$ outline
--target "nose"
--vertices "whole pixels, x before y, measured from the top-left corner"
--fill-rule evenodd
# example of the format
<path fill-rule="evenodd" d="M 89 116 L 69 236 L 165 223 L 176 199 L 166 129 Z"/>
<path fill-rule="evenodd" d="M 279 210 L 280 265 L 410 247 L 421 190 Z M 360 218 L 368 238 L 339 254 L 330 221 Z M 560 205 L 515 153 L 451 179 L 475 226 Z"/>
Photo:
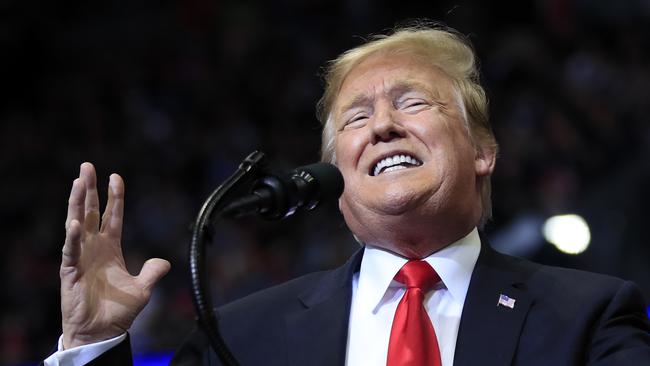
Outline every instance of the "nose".
<path fill-rule="evenodd" d="M 394 115 L 394 112 L 391 107 L 387 106 L 377 107 L 372 123 L 371 132 L 371 140 L 372 144 L 376 144 L 380 142 L 388 142 L 392 140 L 401 138 L 405 136 L 405 129 L 399 124 Z"/>

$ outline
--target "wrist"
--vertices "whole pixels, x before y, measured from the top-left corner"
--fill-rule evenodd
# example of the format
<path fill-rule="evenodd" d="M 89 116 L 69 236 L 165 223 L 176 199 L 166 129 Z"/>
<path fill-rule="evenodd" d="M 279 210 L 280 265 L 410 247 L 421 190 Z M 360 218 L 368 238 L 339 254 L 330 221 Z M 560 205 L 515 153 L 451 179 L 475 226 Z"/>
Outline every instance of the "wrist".
<path fill-rule="evenodd" d="M 64 331 L 61 338 L 62 344 L 62 350 L 66 350 L 78 347 L 97 343 L 113 339 L 124 335 L 127 331 L 120 331 L 114 332 L 109 332 L 101 334 L 87 334 L 85 335 L 72 332 L 68 332 Z"/>

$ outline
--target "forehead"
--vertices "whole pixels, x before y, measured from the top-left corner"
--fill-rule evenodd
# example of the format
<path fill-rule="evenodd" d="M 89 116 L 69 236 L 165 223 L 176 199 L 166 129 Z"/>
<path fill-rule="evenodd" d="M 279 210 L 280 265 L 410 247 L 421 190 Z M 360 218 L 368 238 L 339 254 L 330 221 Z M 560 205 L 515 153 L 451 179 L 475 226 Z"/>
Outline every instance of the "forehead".
<path fill-rule="evenodd" d="M 338 111 L 352 100 L 364 97 L 372 97 L 377 94 L 386 93 L 395 88 L 406 90 L 412 89 L 425 91 L 435 95 L 453 95 L 453 84 L 451 78 L 442 70 L 419 56 L 408 54 L 377 53 L 369 56 L 351 69 L 342 83 L 334 104 L 334 110 Z"/>

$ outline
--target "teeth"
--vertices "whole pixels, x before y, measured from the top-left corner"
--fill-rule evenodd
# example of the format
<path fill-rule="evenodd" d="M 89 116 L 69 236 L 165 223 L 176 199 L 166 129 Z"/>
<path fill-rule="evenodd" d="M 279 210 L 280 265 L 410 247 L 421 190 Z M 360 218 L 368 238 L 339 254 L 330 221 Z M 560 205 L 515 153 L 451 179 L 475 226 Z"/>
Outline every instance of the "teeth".
<path fill-rule="evenodd" d="M 411 165 L 418 166 L 422 164 L 419 160 L 409 155 L 394 155 L 383 159 L 377 163 L 373 170 L 373 176 L 376 176 L 382 172 L 387 172 L 407 168 L 401 164 L 405 163 Z"/>
<path fill-rule="evenodd" d="M 408 169 L 407 168 L 401 165 L 394 165 L 396 166 L 392 166 L 385 169 L 384 172 L 388 172 L 397 170 L 406 169 Z"/>

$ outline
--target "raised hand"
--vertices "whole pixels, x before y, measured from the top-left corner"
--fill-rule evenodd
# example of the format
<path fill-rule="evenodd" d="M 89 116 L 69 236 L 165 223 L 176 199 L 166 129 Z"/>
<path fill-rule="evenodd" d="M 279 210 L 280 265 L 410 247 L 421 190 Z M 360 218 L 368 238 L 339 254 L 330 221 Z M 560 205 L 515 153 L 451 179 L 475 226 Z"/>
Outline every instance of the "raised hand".
<path fill-rule="evenodd" d="M 80 168 L 80 177 L 74 180 L 69 199 L 66 226 L 66 237 L 62 252 L 62 260 L 60 270 L 63 343 L 65 349 L 96 342 L 117 336 L 128 330 L 136 317 L 149 300 L 152 288 L 157 281 L 169 271 L 170 265 L 168 261 L 157 258 L 149 259 L 143 266 L 139 275 L 133 277 L 126 269 L 121 247 L 121 238 L 124 202 L 124 183 L 121 177 L 115 173 L 110 176 L 107 204 L 100 223 L 98 195 L 95 169 L 91 163 L 83 163 Z"/>

